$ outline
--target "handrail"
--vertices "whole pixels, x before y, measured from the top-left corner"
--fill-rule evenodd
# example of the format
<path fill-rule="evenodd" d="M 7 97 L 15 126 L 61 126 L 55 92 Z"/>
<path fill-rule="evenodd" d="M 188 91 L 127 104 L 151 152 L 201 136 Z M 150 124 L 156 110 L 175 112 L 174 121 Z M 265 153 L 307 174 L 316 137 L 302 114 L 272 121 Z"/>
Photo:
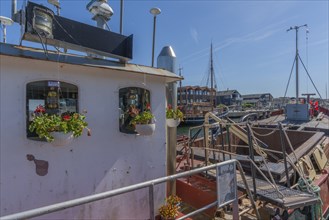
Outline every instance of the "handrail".
<path fill-rule="evenodd" d="M 149 187 L 149 199 L 150 215 L 150 219 L 154 219 L 154 205 L 153 190 L 153 186 L 164 182 L 171 181 L 184 177 L 203 172 L 209 170 L 214 169 L 221 166 L 235 162 L 241 174 L 242 169 L 241 164 L 236 159 L 230 160 L 215 164 L 204 167 L 198 168 L 184 172 L 148 181 L 117 189 L 100 193 L 79 198 L 38 208 L 9 215 L 1 217 L 0 216 L 0 220 L 26 219 L 34 217 L 40 216 L 58 211 L 77 206 L 96 201 L 104 199 L 133 191 L 144 188 Z M 198 213 L 198 210 L 193 212 L 194 214 Z M 251 196 L 250 192 L 247 193 Z M 255 212 L 259 215 L 257 211 Z M 245 186 L 248 188 L 248 185 Z"/>

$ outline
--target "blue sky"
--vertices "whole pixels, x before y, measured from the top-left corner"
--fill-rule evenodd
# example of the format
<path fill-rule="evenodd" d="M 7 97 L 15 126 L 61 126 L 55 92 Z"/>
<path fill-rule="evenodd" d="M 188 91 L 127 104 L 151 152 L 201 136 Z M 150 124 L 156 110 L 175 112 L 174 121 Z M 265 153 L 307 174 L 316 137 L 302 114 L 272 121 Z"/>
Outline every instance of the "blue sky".
<path fill-rule="evenodd" d="M 309 28 L 308 41 L 306 41 L 306 28 L 301 28 L 299 32 L 299 49 L 300 55 L 321 95 L 325 98 L 326 85 L 329 89 L 328 23 L 329 17 L 328 13 L 329 9 L 328 1 L 214 1 L 199 0 L 189 1 L 179 0 L 147 0 L 143 1 L 131 0 L 124 0 L 124 18 L 123 35 L 134 34 L 134 47 L 132 63 L 147 65 L 151 65 L 153 18 L 149 11 L 152 7 L 159 7 L 162 12 L 157 18 L 155 57 L 159 54 L 163 46 L 172 45 L 177 57 L 177 67 L 183 67 L 182 73 L 185 79 L 182 85 L 205 85 L 205 77 L 208 72 L 209 64 L 210 43 L 213 42 L 214 48 L 214 63 L 218 90 L 236 89 L 242 94 L 271 92 L 274 97 L 283 96 L 287 84 L 295 53 L 295 31 L 285 32 L 291 26 L 308 24 Z M 95 26 L 91 14 L 84 8 L 89 1 L 62 0 L 61 16 Z M 114 15 L 108 24 L 113 32 L 119 32 L 120 0 L 108 0 L 114 11 Z M 311 93 L 316 92 L 306 73 L 300 63 L 300 93 Z M 19 44 L 19 26 L 16 24 L 7 28 L 7 43 Z M 0 15 L 10 17 L 11 0 L 0 0 Z M 295 96 L 295 74 L 293 74 L 287 96 Z M 55 10 L 46 0 L 34 1 Z M 22 7 L 23 1 L 18 0 L 18 8 Z M 23 45 L 36 45 L 24 41 Z"/>

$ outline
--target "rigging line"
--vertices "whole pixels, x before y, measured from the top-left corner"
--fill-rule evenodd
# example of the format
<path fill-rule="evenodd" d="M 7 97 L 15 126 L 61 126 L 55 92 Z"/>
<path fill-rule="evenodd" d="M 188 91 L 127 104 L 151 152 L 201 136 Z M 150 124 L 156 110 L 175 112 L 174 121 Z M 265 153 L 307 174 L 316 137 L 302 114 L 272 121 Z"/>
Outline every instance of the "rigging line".
<path fill-rule="evenodd" d="M 291 78 L 295 63 L 296 59 L 294 59 L 290 74 L 288 82 L 286 88 L 284 96 L 285 99 L 287 92 L 290 82 Z"/>
<path fill-rule="evenodd" d="M 216 69 L 217 67 L 218 71 L 219 69 L 218 74 L 219 81 L 221 81 L 223 86 L 223 91 L 225 87 L 229 88 L 229 86 L 226 82 L 226 80 L 224 80 L 224 72 L 220 62 L 218 63 L 218 67 L 217 65 L 216 61 L 214 64 Z M 216 52 L 214 55 L 216 59 L 214 60 L 219 60 L 219 57 L 218 59 Z"/>
<path fill-rule="evenodd" d="M 308 71 L 305 66 L 300 56 L 298 54 L 299 59 L 301 62 L 309 78 L 317 92 L 321 99 L 322 99 L 322 97 L 314 83 L 311 77 L 308 72 Z"/>
<path fill-rule="evenodd" d="M 307 70 L 309 68 L 308 63 L 308 57 L 309 59 L 308 54 L 308 35 L 309 31 L 310 30 L 306 29 L 306 64 Z M 308 81 L 306 81 L 306 86 L 307 92 L 308 94 Z"/>

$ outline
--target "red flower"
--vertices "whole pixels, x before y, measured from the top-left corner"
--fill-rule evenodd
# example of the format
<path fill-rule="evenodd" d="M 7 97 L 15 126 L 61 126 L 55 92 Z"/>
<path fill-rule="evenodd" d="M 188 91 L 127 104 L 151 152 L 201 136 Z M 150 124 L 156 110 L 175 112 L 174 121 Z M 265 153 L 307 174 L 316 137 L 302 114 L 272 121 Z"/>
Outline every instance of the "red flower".
<path fill-rule="evenodd" d="M 65 115 L 61 118 L 65 121 L 69 121 L 71 118 L 71 116 L 69 115 Z"/>
<path fill-rule="evenodd" d="M 37 106 L 36 110 L 33 112 L 38 113 L 45 113 L 45 109 L 42 105 L 38 105 L 40 106 Z"/>
<path fill-rule="evenodd" d="M 172 105 L 170 104 L 168 104 L 168 110 L 172 109 Z"/>
<path fill-rule="evenodd" d="M 146 104 L 146 109 L 149 110 L 151 109 L 151 107 L 149 103 Z"/>

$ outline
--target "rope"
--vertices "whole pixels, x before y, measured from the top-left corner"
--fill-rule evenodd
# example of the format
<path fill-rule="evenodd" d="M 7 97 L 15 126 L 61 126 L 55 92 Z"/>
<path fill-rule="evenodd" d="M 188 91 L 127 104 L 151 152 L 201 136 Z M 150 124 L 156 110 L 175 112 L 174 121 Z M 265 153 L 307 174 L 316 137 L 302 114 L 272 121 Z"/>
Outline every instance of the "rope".
<path fill-rule="evenodd" d="M 266 134 L 260 134 L 256 132 L 253 130 L 253 133 L 257 135 L 257 136 L 266 137 L 264 136 L 269 136 L 276 132 L 276 130 L 274 130 Z"/>
<path fill-rule="evenodd" d="M 306 192 L 308 191 L 308 186 L 310 186 L 312 193 L 316 194 L 320 202 L 311 206 L 312 210 L 311 214 L 312 216 L 312 220 L 316 220 L 320 219 L 320 220 L 324 219 L 322 215 L 322 207 L 323 203 L 320 196 L 320 187 L 313 184 L 312 185 L 312 180 L 308 178 L 305 180 L 300 178 L 298 181 L 298 187 L 301 191 Z"/>
<path fill-rule="evenodd" d="M 267 155 L 265 151 L 259 146 L 257 140 L 256 142 L 256 137 L 254 135 L 253 131 L 248 123 L 247 125 L 249 128 L 251 134 L 253 146 L 254 149 L 257 153 L 258 154 L 263 157 L 264 162 L 265 160 L 266 157 L 267 159 Z"/>

